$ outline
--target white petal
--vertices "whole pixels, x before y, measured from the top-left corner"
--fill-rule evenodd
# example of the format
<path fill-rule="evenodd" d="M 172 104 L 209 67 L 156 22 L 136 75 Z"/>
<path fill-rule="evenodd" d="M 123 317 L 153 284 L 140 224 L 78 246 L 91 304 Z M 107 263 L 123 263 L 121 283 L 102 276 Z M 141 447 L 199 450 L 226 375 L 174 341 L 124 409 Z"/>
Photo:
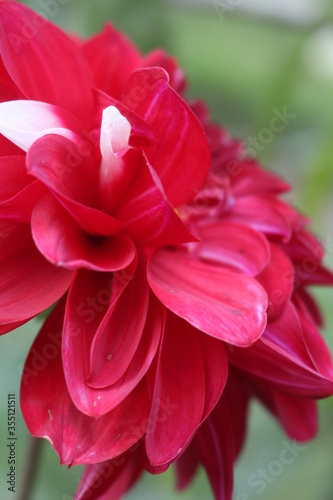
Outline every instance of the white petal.
<path fill-rule="evenodd" d="M 34 142 L 39 138 L 48 134 L 57 134 L 65 137 L 74 141 L 77 136 L 73 131 L 68 128 L 69 124 L 75 120 L 68 112 L 50 104 L 37 101 L 19 100 L 0 103 L 0 133 L 26 152 Z"/>

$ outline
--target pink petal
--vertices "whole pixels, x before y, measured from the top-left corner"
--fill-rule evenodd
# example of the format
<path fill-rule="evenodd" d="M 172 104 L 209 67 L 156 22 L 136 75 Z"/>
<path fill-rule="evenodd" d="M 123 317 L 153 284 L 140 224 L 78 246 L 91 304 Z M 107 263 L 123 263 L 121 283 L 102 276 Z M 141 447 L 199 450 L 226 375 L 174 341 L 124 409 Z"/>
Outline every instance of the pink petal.
<path fill-rule="evenodd" d="M 235 203 L 232 208 L 231 213 L 227 215 L 228 219 L 243 223 L 267 234 L 280 236 L 286 241 L 291 237 L 291 226 L 289 221 L 280 210 L 282 202 L 272 197 L 249 195 L 235 199 Z"/>
<path fill-rule="evenodd" d="M 22 100 L 18 100 L 0 103 L 0 133 L 26 152 L 34 142 L 39 138 L 49 134 L 56 134 L 76 141 L 78 137 L 75 131 L 80 129 L 79 123 L 71 114 L 64 110 L 53 105 L 42 102 Z"/>
<path fill-rule="evenodd" d="M 290 395 L 281 391 L 273 391 L 274 404 L 276 408 L 275 412 L 289 438 L 299 441 L 307 441 L 315 437 L 318 427 L 317 409 L 316 402 L 311 399 L 307 399 L 293 395 L 295 394 Z"/>
<path fill-rule="evenodd" d="M 326 372 L 322 373 L 317 369 L 308 352 L 310 346 L 306 343 L 296 311 L 292 304 L 288 303 L 279 319 L 269 324 L 263 336 L 251 348 L 245 349 L 232 348 L 228 361 L 242 370 L 266 381 L 280 389 L 296 395 L 314 398 L 325 397 L 333 393 L 333 375 L 327 376 Z"/>
<path fill-rule="evenodd" d="M 64 209 L 51 195 L 47 195 L 38 202 L 33 211 L 32 218 L 32 232 L 35 243 L 39 250 L 52 264 L 74 270 L 82 267 L 99 271 L 115 271 L 124 268 L 135 258 L 136 252 L 135 246 L 125 233 L 107 237 L 94 237 L 84 232 Z"/>
<path fill-rule="evenodd" d="M 134 340 L 137 345 L 136 350 L 129 360 L 125 349 L 110 358 L 106 343 L 108 339 L 113 344 L 123 331 L 120 327 L 119 332 L 110 330 L 109 325 L 116 325 L 116 320 L 124 322 L 124 309 L 128 303 L 133 308 L 134 300 L 138 310 L 133 310 L 133 318 L 131 326 L 137 321 L 140 314 L 145 318 L 147 303 L 147 296 L 138 301 L 138 289 L 144 289 L 137 277 L 131 280 L 134 270 L 128 269 L 128 274 L 116 276 L 99 274 L 97 278 L 94 273 L 80 272 L 69 294 L 64 328 L 63 355 L 66 379 L 73 400 L 78 408 L 87 415 L 96 416 L 102 415 L 114 408 L 137 386 L 147 371 L 155 355 L 164 326 L 164 311 L 155 299 L 151 299 L 144 329 L 140 332 L 128 331 L 129 338 Z M 96 342 L 94 359 L 91 354 L 91 347 L 96 337 L 100 338 L 102 342 L 100 352 L 97 351 L 98 345 Z M 88 383 L 88 379 L 92 371 L 96 381 L 96 387 Z M 118 370 L 119 378 L 112 383 L 113 369 Z M 72 324 L 77 325 L 77 335 L 72 334 Z M 127 370 L 122 374 L 124 367 L 124 360 L 129 362 Z M 77 352 L 77 357 L 73 358 L 72 352 Z M 138 345 L 136 336 L 140 339 Z"/>
<path fill-rule="evenodd" d="M 269 244 L 264 236 L 250 227 L 240 224 L 232 222 L 218 222 L 196 227 L 196 235 L 202 240 L 195 245 L 195 253 L 202 259 L 216 264 L 220 263 L 232 266 L 237 268 L 251 276 L 256 276 L 268 263 L 270 256 Z"/>
<path fill-rule="evenodd" d="M 148 413 L 148 404 L 147 389 L 144 382 L 137 387 L 117 408 L 103 417 L 96 419 L 85 415 L 76 408 L 70 398 L 66 385 L 61 360 L 61 332 L 63 320 L 64 300 L 49 316 L 32 346 L 26 362 L 22 378 L 21 389 L 21 406 L 23 415 L 29 430 L 36 437 L 43 437 L 49 440 L 59 455 L 62 464 L 91 464 L 108 460 L 121 454 L 127 450 L 141 438 L 146 431 L 146 425 Z M 52 386 L 58 390 L 52 391 Z"/>
<path fill-rule="evenodd" d="M 27 320 L 54 304 L 67 290 L 73 278 L 73 273 L 62 269 L 58 269 L 47 262 L 37 250 L 32 240 L 29 226 L 9 221 L 1 221 L 0 236 L 1 253 L 0 280 L 0 324 L 14 323 Z"/>
<path fill-rule="evenodd" d="M 268 294 L 269 304 L 267 312 L 268 317 L 272 322 L 281 315 L 285 306 L 290 299 L 293 292 L 294 282 L 294 269 L 292 263 L 283 250 L 271 243 L 270 246 L 270 261 L 266 268 L 256 277 Z"/>
<path fill-rule="evenodd" d="M 170 85 L 179 95 L 184 91 L 186 87 L 186 83 L 185 76 L 183 70 L 179 66 L 178 61 L 160 49 L 156 49 L 151 52 L 145 57 L 141 67 L 160 67 L 164 69 L 168 73 L 170 81 Z"/>
<path fill-rule="evenodd" d="M 115 217 L 123 223 L 125 229 L 132 237 L 136 241 L 147 247 L 154 249 L 165 244 L 179 244 L 190 241 L 195 241 L 196 239 L 188 230 L 172 208 L 166 200 L 161 189 L 157 186 L 147 165 L 145 158 L 143 156 L 136 174 L 119 208 L 115 213 Z"/>
<path fill-rule="evenodd" d="M 60 29 L 27 7 L 16 2 L 2 1 L 0 11 L 0 50 L 4 64 L 9 74 L 15 83 L 28 99 L 43 101 L 59 106 L 72 112 L 86 123 L 89 123 L 93 103 L 92 96 L 92 80 L 88 65 L 73 42 Z M 49 62 L 56 61 L 55 65 Z"/>
<path fill-rule="evenodd" d="M 150 68 L 134 71 L 129 80 L 127 91 L 123 99 L 125 104 L 148 123 L 158 140 L 157 145 L 153 144 L 145 150 L 149 163 L 159 176 L 168 199 L 172 205 L 176 206 L 192 199 L 205 182 L 209 170 L 210 158 L 207 140 L 201 124 L 187 105 L 169 86 L 166 72 L 160 68 Z M 177 184 L 173 181 L 177 177 Z"/>
<path fill-rule="evenodd" d="M 183 490 L 191 483 L 195 476 L 199 465 L 199 461 L 194 444 L 191 442 L 185 453 L 179 457 L 175 463 L 176 475 L 177 482 L 176 484 L 177 490 Z"/>
<path fill-rule="evenodd" d="M 234 443 L 231 416 L 226 398 L 222 397 L 213 413 L 203 424 L 198 431 L 194 439 L 194 443 L 201 462 L 207 473 L 215 498 L 219 500 L 232 500 L 233 480 Z"/>
<path fill-rule="evenodd" d="M 140 449 L 135 445 L 134 447 L 120 456 L 109 461 L 86 466 L 77 491 L 73 500 L 85 500 L 93 495 L 100 500 L 120 499 L 132 486 L 136 482 L 143 471 L 142 459 L 140 461 Z"/>
<path fill-rule="evenodd" d="M 197 328 L 217 338 L 232 344 L 242 346 L 249 346 L 258 339 L 263 332 L 266 324 L 266 318 L 267 296 L 259 284 L 253 279 L 245 275 L 218 266 L 195 260 L 188 254 L 178 251 L 160 249 L 154 253 L 148 264 L 148 280 L 154 292 L 167 307 Z"/>
<path fill-rule="evenodd" d="M 205 370 L 198 336 L 185 326 L 184 330 L 179 329 L 183 323 L 176 319 L 174 324 L 173 316 L 168 314 L 165 333 L 157 365 L 157 371 L 154 379 L 150 419 L 147 431 L 146 442 L 147 455 L 151 464 L 157 466 L 170 463 L 179 455 L 188 444 L 190 439 L 200 424 L 205 405 Z"/>
<path fill-rule="evenodd" d="M 133 70 L 137 67 L 141 60 L 141 56 L 135 47 L 124 35 L 113 28 L 110 23 L 107 23 L 103 31 L 91 38 L 82 45 L 82 51 L 84 56 L 88 62 L 94 79 L 95 86 L 118 100 L 122 95 L 129 76 Z"/>
<path fill-rule="evenodd" d="M 102 322 L 93 340 L 91 347 L 89 365 L 89 373 L 87 383 L 93 387 L 105 387 L 113 384 L 122 376 L 128 367 L 137 349 L 141 339 L 147 316 L 149 300 L 149 287 L 145 276 L 146 272 L 145 266 L 141 264 L 137 267 L 135 275 L 132 282 L 128 285 L 119 299 L 113 313 Z"/>
<path fill-rule="evenodd" d="M 76 144 L 60 136 L 52 135 L 41 138 L 35 142 L 27 154 L 27 166 L 28 172 L 36 177 L 47 186 L 58 200 L 66 209 L 83 230 L 93 235 L 107 236 L 115 234 L 121 230 L 122 224 L 111 216 L 96 208 L 100 204 L 98 186 L 98 173 L 89 149 L 85 152 Z"/>
<path fill-rule="evenodd" d="M 0 174 L 2 181 L 0 188 L 0 215 L 2 219 L 9 219 L 29 223 L 31 218 L 32 209 L 41 196 L 47 192 L 44 186 L 26 173 L 25 157 L 16 155 L 14 156 L 5 156 L 0 159 Z"/>

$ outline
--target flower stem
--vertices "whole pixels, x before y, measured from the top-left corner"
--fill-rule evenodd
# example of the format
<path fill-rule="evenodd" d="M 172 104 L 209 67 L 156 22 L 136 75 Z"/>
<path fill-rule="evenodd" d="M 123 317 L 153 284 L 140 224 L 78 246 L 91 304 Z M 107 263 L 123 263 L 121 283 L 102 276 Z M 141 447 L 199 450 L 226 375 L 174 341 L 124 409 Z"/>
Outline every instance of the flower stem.
<path fill-rule="evenodd" d="M 38 467 L 44 440 L 42 439 L 33 438 L 29 436 L 30 441 L 28 450 L 25 461 L 22 480 L 20 483 L 20 487 L 19 491 L 18 500 L 26 500 L 33 499 L 32 495 L 36 477 L 38 472 Z"/>

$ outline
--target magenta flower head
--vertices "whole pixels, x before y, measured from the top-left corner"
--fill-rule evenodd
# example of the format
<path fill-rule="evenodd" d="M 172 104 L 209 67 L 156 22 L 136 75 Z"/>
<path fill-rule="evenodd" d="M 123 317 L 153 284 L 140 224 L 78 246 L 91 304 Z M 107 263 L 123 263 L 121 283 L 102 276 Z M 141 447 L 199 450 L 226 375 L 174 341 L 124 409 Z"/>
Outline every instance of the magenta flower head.
<path fill-rule="evenodd" d="M 307 220 L 279 197 L 290 187 L 274 175 L 264 171 L 256 161 L 245 157 L 242 144 L 230 138 L 225 130 L 211 123 L 204 104 L 184 101 L 185 77 L 174 59 L 159 50 L 144 56 L 120 33 L 107 24 L 102 32 L 86 41 L 74 39 L 26 7 L 12 0 L 1 0 L 0 9 L 1 88 L 0 93 L 0 226 L 1 264 L 0 333 L 8 332 L 54 305 L 31 348 L 22 376 L 21 409 L 32 436 L 48 438 L 64 465 L 87 465 L 75 499 L 119 499 L 145 471 L 162 473 L 175 461 L 179 488 L 187 486 L 201 463 L 206 470 L 216 499 L 232 499 L 233 465 L 244 443 L 248 402 L 256 397 L 272 412 L 292 439 L 307 440 L 316 433 L 316 399 L 333 394 L 333 367 L 330 355 L 317 328 L 321 321 L 320 311 L 308 290 L 308 284 L 333 284 L 333 275 L 322 266 L 323 247 L 306 229 Z"/>

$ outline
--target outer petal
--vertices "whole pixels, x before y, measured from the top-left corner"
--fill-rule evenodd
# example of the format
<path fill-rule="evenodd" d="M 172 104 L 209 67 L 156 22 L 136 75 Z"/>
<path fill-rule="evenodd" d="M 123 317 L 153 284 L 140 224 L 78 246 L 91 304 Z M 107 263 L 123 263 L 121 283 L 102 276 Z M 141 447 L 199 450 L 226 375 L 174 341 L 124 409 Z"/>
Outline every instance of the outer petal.
<path fill-rule="evenodd" d="M 33 207 L 42 195 L 46 193 L 45 187 L 31 176 L 27 175 L 24 156 L 13 155 L 0 158 L 0 176 L 2 180 L 0 188 L 0 217 L 28 223 L 30 222 Z"/>
<path fill-rule="evenodd" d="M 80 126 L 76 119 L 71 114 L 64 110 L 55 106 L 41 102 L 35 101 L 18 100 L 0 103 L 0 133 L 26 152 L 34 142 L 39 138 L 48 134 L 57 134 L 65 137 L 69 139 L 77 140 L 78 138 L 76 131 L 80 131 Z"/>
<path fill-rule="evenodd" d="M 229 361 L 245 372 L 260 378 L 282 390 L 296 395 L 314 398 L 325 397 L 333 393 L 333 366 L 331 361 L 329 370 L 327 357 L 319 370 L 309 354 L 309 350 L 313 345 L 313 338 L 311 343 L 307 343 L 296 312 L 292 304 L 288 304 L 278 320 L 269 324 L 263 336 L 252 347 L 245 350 L 234 348 L 230 351 Z M 317 355 L 321 348 L 320 343 L 315 357 L 318 363 Z"/>
<path fill-rule="evenodd" d="M 92 85 L 91 75 L 88 66 L 73 42 L 58 28 L 25 6 L 15 2 L 5 0 L 0 3 L 0 49 L 4 64 L 8 72 L 15 83 L 28 99 L 44 101 L 67 109 L 87 123 L 89 120 L 93 102 L 91 89 Z"/>
<path fill-rule="evenodd" d="M 86 466 L 79 486 L 74 498 L 74 500 L 86 500 L 93 497 L 99 500 L 119 500 L 129 490 L 138 479 L 143 471 L 143 466 L 140 454 L 141 451 L 138 445 L 134 445 L 134 447 L 120 456 L 109 461 Z"/>
<path fill-rule="evenodd" d="M 77 269 L 82 267 L 99 271 L 114 271 L 125 268 L 136 257 L 136 250 L 134 244 L 126 234 L 104 237 L 95 237 L 84 232 L 64 209 L 50 194 L 40 200 L 33 210 L 32 219 L 32 232 L 35 243 L 41 253 L 52 263 L 57 266 L 61 266 L 71 270 Z"/>
<path fill-rule="evenodd" d="M 266 324 L 266 318 L 267 296 L 259 284 L 253 279 L 245 275 L 193 259 L 191 255 L 178 251 L 162 249 L 154 253 L 148 265 L 148 280 L 154 292 L 167 307 L 197 328 L 213 336 L 234 345 L 249 346 L 261 336 Z"/>
<path fill-rule="evenodd" d="M 121 404 L 113 411 L 98 419 L 88 417 L 77 410 L 70 398 L 66 385 L 61 362 L 61 331 L 63 319 L 64 307 L 63 302 L 54 310 L 46 321 L 35 341 L 28 356 L 23 373 L 21 389 L 21 408 L 27 425 L 30 431 L 34 436 L 47 438 L 54 447 L 60 457 L 61 463 L 72 464 L 85 464 L 101 462 L 116 457 L 128 449 L 143 436 L 146 430 L 148 407 L 147 389 L 144 382 Z M 50 390 L 53 386 L 57 390 Z"/>
<path fill-rule="evenodd" d="M 176 206 L 192 199 L 205 182 L 209 170 L 210 156 L 207 140 L 202 126 L 197 118 L 186 104 L 168 85 L 168 78 L 166 72 L 160 68 L 135 70 L 130 77 L 127 92 L 123 99 L 124 103 L 147 122 L 157 137 L 158 143 L 152 145 L 145 150 L 148 160 L 159 176 L 168 199 L 172 205 Z M 177 183 L 173 182 L 176 176 Z"/>
<path fill-rule="evenodd" d="M 73 278 L 73 273 L 53 266 L 38 252 L 31 238 L 30 229 L 28 225 L 11 222 L 1 221 L 0 235 L 1 255 L 0 270 L 0 323 L 5 324 L 29 319 L 54 304 L 67 290 Z"/>
<path fill-rule="evenodd" d="M 233 480 L 234 444 L 232 422 L 230 412 L 226 398 L 222 397 L 211 416 L 203 424 L 198 431 L 194 439 L 194 443 L 201 462 L 205 469 L 209 478 L 216 500 L 232 500 Z"/>
<path fill-rule="evenodd" d="M 204 410 L 205 402 L 205 377 L 204 366 L 198 336 L 187 330 L 182 331 L 178 328 L 181 323 L 177 322 L 174 326 L 171 314 L 167 320 L 166 329 L 158 361 L 156 374 L 150 373 L 154 378 L 151 411 L 147 432 L 146 443 L 147 454 L 150 462 L 153 466 L 157 466 L 170 463 L 179 455 L 188 444 L 191 437 L 200 424 Z"/>

